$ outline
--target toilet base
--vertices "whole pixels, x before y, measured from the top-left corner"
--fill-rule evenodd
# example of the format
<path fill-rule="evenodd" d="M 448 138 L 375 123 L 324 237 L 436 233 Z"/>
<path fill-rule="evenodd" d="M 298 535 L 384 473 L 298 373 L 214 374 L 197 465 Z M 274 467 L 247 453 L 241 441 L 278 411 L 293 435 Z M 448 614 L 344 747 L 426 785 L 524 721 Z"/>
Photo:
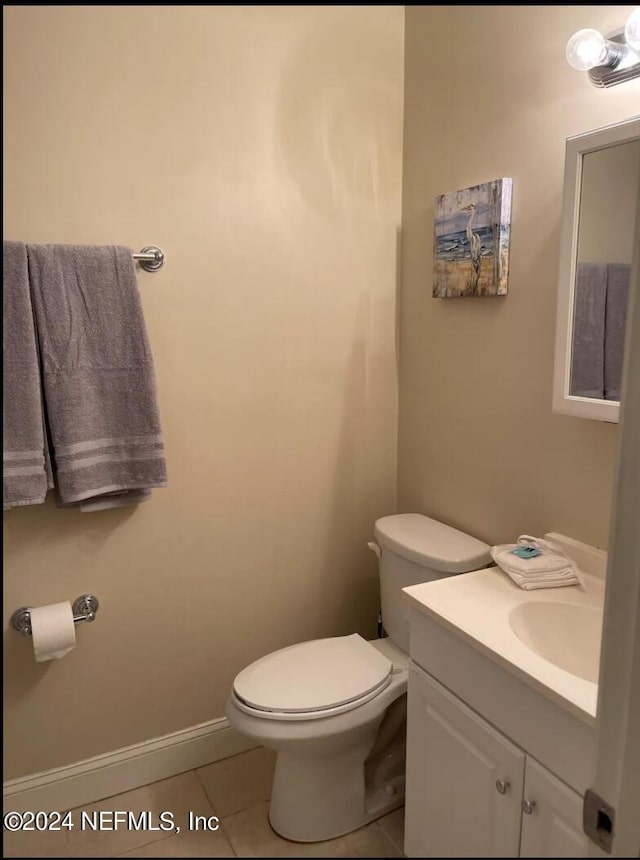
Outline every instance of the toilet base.
<path fill-rule="evenodd" d="M 306 838 L 295 838 L 279 830 L 272 818 L 271 810 L 269 816 L 269 821 L 272 828 L 279 836 L 293 842 L 304 843 L 312 841 L 319 842 L 335 839 L 353 832 L 391 812 L 403 806 L 405 801 L 403 792 L 401 797 L 396 798 L 386 806 L 375 813 L 367 815 L 358 820 L 358 822 L 338 832 L 332 830 L 330 835 L 320 838 L 312 840 Z"/>
<path fill-rule="evenodd" d="M 386 757 L 386 774 L 382 782 L 378 776 L 367 780 L 363 763 L 371 748 L 371 738 L 346 750 L 340 755 L 312 757 L 280 750 L 277 758 L 268 819 L 274 831 L 284 838 L 296 842 L 319 842 L 339 837 L 356 830 L 404 804 L 404 746 Z"/>

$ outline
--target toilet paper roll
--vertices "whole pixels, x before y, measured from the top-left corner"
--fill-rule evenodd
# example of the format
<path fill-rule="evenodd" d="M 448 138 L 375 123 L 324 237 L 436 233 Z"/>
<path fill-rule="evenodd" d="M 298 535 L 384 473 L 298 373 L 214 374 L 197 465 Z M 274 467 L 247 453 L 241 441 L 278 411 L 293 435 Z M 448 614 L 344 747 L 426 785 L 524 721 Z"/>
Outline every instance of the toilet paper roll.
<path fill-rule="evenodd" d="M 70 603 L 68 601 L 30 609 L 30 617 L 33 645 L 36 662 L 42 662 L 63 657 L 75 647 L 75 625 L 73 619 L 73 611 Z"/>

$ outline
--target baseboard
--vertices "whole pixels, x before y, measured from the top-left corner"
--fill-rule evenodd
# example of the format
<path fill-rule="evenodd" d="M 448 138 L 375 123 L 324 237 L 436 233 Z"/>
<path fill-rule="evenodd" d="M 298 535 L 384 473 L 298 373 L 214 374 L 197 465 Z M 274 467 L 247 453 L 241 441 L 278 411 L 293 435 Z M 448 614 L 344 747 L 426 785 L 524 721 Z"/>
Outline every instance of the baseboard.
<path fill-rule="evenodd" d="M 5 782 L 3 786 L 3 811 L 50 811 L 54 810 L 63 811 L 94 802 L 228 757 L 256 747 L 257 743 L 233 731 L 226 718 L 219 718 L 196 726 L 69 765 Z"/>

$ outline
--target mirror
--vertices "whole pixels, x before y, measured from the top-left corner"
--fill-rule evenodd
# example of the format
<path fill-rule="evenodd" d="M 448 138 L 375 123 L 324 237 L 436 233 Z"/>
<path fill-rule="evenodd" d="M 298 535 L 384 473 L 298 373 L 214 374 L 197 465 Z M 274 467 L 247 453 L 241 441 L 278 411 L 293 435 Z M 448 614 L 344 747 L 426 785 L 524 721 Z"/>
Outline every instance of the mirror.
<path fill-rule="evenodd" d="M 640 207 L 640 117 L 567 139 L 566 148 L 553 393 L 553 412 L 614 422 L 618 421 L 626 313 L 631 267 L 640 264 L 640 249 L 634 247 L 635 223 Z"/>

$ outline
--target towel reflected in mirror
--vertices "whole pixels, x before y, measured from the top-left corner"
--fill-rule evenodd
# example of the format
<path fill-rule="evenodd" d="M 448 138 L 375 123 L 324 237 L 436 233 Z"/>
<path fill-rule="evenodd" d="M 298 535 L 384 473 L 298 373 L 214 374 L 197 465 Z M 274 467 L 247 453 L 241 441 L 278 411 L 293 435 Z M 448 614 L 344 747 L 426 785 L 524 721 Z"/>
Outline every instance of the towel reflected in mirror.
<path fill-rule="evenodd" d="M 625 325 L 631 266 L 626 263 L 578 263 L 576 273 L 571 368 L 570 395 L 575 396 L 616 401 L 620 400 Z"/>

